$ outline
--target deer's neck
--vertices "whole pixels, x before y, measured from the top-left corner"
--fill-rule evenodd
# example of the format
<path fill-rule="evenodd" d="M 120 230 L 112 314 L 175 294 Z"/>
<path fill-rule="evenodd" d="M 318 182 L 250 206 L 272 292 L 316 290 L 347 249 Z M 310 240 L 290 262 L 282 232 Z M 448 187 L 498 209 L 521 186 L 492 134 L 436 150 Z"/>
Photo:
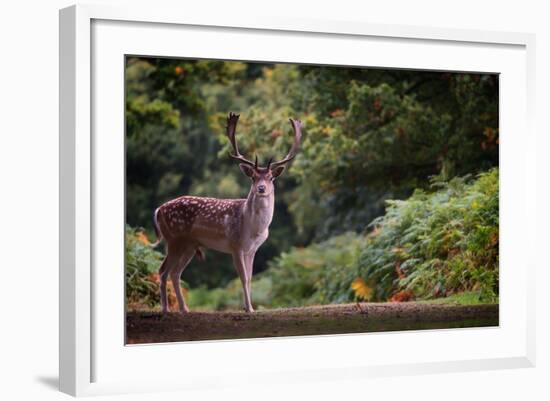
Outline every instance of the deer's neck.
<path fill-rule="evenodd" d="M 274 192 L 267 196 L 259 196 L 251 190 L 248 195 L 244 208 L 243 218 L 245 219 L 252 235 L 258 235 L 264 233 L 268 228 L 272 220 L 274 211 Z"/>

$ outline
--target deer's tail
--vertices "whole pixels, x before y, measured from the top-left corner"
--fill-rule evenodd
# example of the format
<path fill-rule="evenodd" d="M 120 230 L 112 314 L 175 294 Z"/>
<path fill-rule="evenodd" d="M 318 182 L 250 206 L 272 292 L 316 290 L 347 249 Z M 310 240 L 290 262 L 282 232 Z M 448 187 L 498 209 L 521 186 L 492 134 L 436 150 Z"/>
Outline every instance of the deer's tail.
<path fill-rule="evenodd" d="M 156 242 L 151 244 L 150 246 L 154 248 L 156 247 L 162 242 L 163 236 L 158 224 L 158 216 L 159 208 L 157 208 L 154 213 L 153 219 L 153 223 L 156 236 L 157 236 L 157 240 Z"/>

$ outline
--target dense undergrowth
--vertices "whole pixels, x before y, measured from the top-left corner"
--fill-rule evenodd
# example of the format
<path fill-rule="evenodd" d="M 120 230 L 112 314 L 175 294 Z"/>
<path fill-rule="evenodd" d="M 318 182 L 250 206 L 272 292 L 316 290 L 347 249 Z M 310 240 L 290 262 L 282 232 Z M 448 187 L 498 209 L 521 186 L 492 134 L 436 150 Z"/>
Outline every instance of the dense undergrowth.
<path fill-rule="evenodd" d="M 370 225 L 372 230 L 361 252 L 358 264 L 359 276 L 364 278 L 367 285 L 373 289 L 372 300 L 383 300 L 400 296 L 429 299 L 467 291 L 477 292 L 482 300 L 489 302 L 498 301 L 499 200 L 498 195 L 498 169 L 492 169 L 469 184 L 467 178 L 455 178 L 447 183 L 435 181 L 431 184 L 437 190 L 431 194 L 418 189 L 409 199 L 402 201 L 389 201 L 386 214 L 374 220 Z"/>

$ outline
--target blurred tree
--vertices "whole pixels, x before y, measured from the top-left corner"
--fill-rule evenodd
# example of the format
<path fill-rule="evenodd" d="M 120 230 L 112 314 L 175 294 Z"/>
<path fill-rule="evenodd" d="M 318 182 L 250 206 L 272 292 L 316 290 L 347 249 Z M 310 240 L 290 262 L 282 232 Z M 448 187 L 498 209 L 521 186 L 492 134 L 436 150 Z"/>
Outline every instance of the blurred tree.
<path fill-rule="evenodd" d="M 300 114 L 306 116 L 307 133 L 296 166 L 300 192 L 290 206 L 300 230 L 314 232 L 317 239 L 327 238 L 334 234 L 351 230 L 361 230 L 375 217 L 383 213 L 384 201 L 389 198 L 406 198 L 417 187 L 428 187 L 428 177 L 439 174 L 444 180 L 463 174 L 483 171 L 498 164 L 498 76 L 492 75 L 365 69 L 345 69 L 305 66 L 301 72 L 301 95 L 295 98 L 294 108 L 303 110 Z M 312 209 L 316 209 L 317 216 L 312 216 Z"/>

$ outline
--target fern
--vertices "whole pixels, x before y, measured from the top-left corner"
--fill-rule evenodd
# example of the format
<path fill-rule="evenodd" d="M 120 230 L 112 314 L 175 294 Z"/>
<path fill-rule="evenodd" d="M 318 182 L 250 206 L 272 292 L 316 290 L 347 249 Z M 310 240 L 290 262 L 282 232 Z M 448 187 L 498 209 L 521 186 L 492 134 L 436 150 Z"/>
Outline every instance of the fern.
<path fill-rule="evenodd" d="M 388 201 L 385 215 L 375 220 L 369 225 L 370 233 L 360 255 L 358 268 L 361 276 L 369 286 L 375 289 L 374 300 L 386 300 L 399 291 L 411 291 L 417 299 L 430 299 L 467 291 L 477 292 L 481 301 L 494 302 L 498 301 L 498 169 L 494 168 L 472 180 L 470 176 L 455 178 L 448 182 L 432 181 L 433 194 L 418 190 L 408 199 L 403 201 Z"/>

